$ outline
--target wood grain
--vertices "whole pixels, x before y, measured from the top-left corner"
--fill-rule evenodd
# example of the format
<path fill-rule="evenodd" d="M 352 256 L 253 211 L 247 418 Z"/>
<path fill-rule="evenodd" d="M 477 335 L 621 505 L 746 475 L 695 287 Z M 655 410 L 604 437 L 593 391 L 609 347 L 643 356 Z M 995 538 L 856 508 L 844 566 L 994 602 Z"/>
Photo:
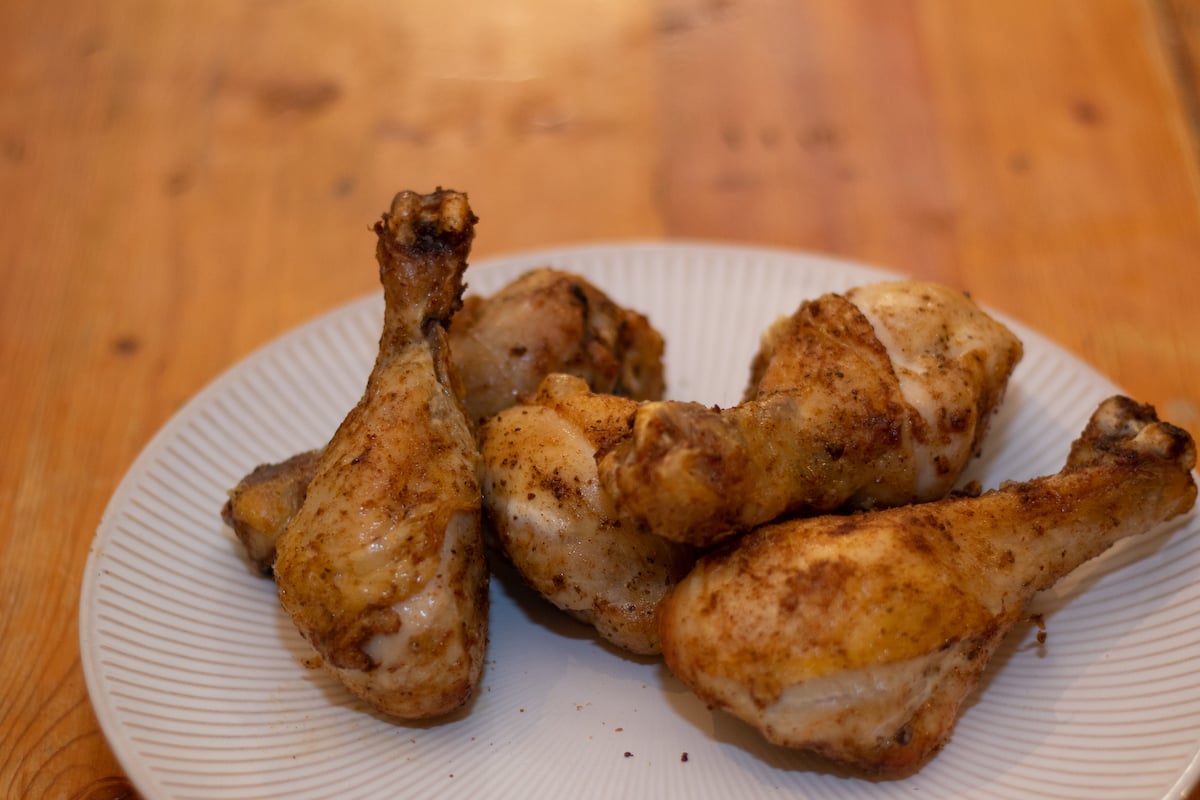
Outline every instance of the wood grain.
<path fill-rule="evenodd" d="M 1006 3 L 964 2 L 948 13 L 946 3 L 726 5 L 698 4 L 673 16 L 665 65 L 680 84 L 663 127 L 673 157 L 666 160 L 666 215 L 670 235 L 734 238 L 835 253 L 964 286 L 985 302 L 1035 327 L 1196 431 L 1200 385 L 1200 348 L 1181 311 L 1200 298 L 1195 151 L 1181 88 L 1173 78 L 1155 14 L 1144 5 L 1124 2 Z M 710 58 L 727 65 L 714 76 L 700 71 Z"/>
<path fill-rule="evenodd" d="M 1189 430 L 1200 434 L 1200 327 L 1192 321 L 1200 296 L 1196 97 L 1200 10 L 1186 0 L 912 0 L 907 2 L 723 0 L 399 4 L 382 0 L 211 2 L 11 0 L 0 5 L 0 392 L 6 421 L 0 440 L 0 796 L 9 797 L 119 797 L 131 791 L 96 725 L 78 664 L 78 589 L 93 530 L 120 476 L 152 435 L 181 404 L 233 362 L 303 320 L 376 288 L 368 226 L 396 189 L 449 185 L 469 191 L 480 218 L 477 257 L 577 241 L 667 237 L 746 242 L 829 252 L 965 287 L 984 302 L 1038 329 Z"/>

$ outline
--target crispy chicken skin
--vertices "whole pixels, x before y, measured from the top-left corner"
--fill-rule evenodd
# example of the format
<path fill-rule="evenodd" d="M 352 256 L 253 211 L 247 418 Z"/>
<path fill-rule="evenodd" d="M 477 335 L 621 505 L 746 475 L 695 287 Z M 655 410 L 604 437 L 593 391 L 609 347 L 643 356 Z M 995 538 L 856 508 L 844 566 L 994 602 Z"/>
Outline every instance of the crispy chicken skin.
<path fill-rule="evenodd" d="M 843 508 L 869 508 L 929 500 L 945 496 L 976 450 L 1022 351 L 1020 341 L 1004 326 L 983 312 L 963 293 L 935 283 L 908 281 L 873 285 L 804 302 L 794 315 L 771 326 L 753 365 L 746 400 L 725 410 L 682 401 L 646 402 L 633 417 L 632 435 L 601 457 L 598 475 L 625 516 L 659 536 L 704 547 L 789 513 L 821 513 Z"/>
<path fill-rule="evenodd" d="M 550 268 L 531 269 L 489 298 L 469 297 L 450 327 L 451 355 L 463 378 L 466 406 L 479 422 L 514 404 L 519 396 L 535 393 L 543 377 L 552 373 L 567 373 L 584 379 L 593 391 L 638 399 L 660 399 L 664 393 L 663 339 L 643 315 L 619 305 L 582 277 Z"/>
<path fill-rule="evenodd" d="M 379 352 L 361 400 L 349 413 L 321 453 L 301 507 L 279 537 L 275 571 L 280 601 L 304 636 L 348 688 L 375 709 L 400 718 L 425 718 L 447 713 L 469 700 L 481 677 L 487 633 L 488 578 L 481 529 L 479 458 L 472 427 L 459 400 L 447 352 L 446 325 L 461 303 L 463 275 L 476 221 L 463 194 L 441 190 L 429 195 L 401 192 L 375 227 L 385 310 Z"/>
<path fill-rule="evenodd" d="M 221 513 L 223 520 L 233 531 L 243 546 L 250 561 L 264 574 L 270 574 L 275 560 L 277 539 L 304 502 L 308 485 L 315 473 L 321 454 L 320 449 L 299 453 L 282 462 L 263 464 L 256 467 L 231 490 Z"/>
<path fill-rule="evenodd" d="M 663 338 L 643 315 L 619 305 L 582 277 L 548 267 L 528 271 L 489 297 L 467 296 L 449 326 L 450 357 L 463 384 L 463 402 L 472 421 L 481 422 L 515 403 L 519 396 L 535 393 L 542 378 L 554 372 L 581 376 L 594 391 L 647 400 L 661 399 L 664 391 Z M 276 464 L 261 464 L 230 490 L 222 515 L 261 572 L 270 574 L 275 555 L 275 540 L 302 503 L 320 453 L 312 450 Z"/>
<path fill-rule="evenodd" d="M 1026 613 L 1032 597 L 1121 538 L 1140 533 L 1193 507 L 1195 444 L 1183 430 L 1157 420 L 1153 409 L 1119 396 L 1104 402 L 1096 411 L 1059 474 L 1004 486 L 976 497 L 959 496 L 922 505 L 785 522 L 763 527 L 705 557 L 667 596 L 659 609 L 664 656 L 670 670 L 710 705 L 733 712 L 776 744 L 814 751 L 834 760 L 879 773 L 906 773 L 918 767 L 949 738 L 963 700 L 973 690 L 998 643 Z"/>
<path fill-rule="evenodd" d="M 660 599 L 695 563 L 694 549 L 622 524 L 598 479 L 594 454 L 628 432 L 628 419 L 638 407 L 634 400 L 592 392 L 582 378 L 554 373 L 543 380 L 538 394 L 527 402 L 502 411 L 483 424 L 479 438 L 484 464 L 484 508 L 501 549 L 530 586 L 556 606 L 594 627 L 605 640 L 629 652 L 646 655 L 660 652 L 655 613 Z"/>

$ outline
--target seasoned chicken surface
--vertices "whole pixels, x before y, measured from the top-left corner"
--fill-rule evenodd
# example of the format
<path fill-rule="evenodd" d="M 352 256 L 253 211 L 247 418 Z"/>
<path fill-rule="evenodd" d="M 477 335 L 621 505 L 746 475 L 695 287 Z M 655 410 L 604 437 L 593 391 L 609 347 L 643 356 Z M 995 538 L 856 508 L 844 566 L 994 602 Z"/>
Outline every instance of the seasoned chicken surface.
<path fill-rule="evenodd" d="M 771 326 L 753 366 L 746 401 L 726 410 L 678 401 L 646 402 L 634 416 L 631 436 L 601 457 L 599 468 L 601 482 L 623 514 L 656 535 L 705 547 L 788 513 L 820 513 L 842 508 L 870 508 L 936 499 L 948 492 L 978 446 L 1022 351 L 1019 339 L 960 292 L 935 283 L 908 281 L 873 285 L 803 303 L 794 315 Z"/>
<path fill-rule="evenodd" d="M 481 677 L 487 634 L 488 577 L 482 536 L 478 453 L 472 428 L 457 394 L 449 360 L 445 327 L 461 303 L 462 279 L 476 221 L 463 194 L 440 190 L 427 196 L 402 191 L 375 227 L 385 310 L 379 352 L 361 400 L 349 413 L 321 454 L 301 507 L 279 537 L 275 571 L 280 601 L 302 634 L 349 689 L 379 711 L 402 718 L 424 718 L 447 713 L 469 700 Z"/>
<path fill-rule="evenodd" d="M 520 395 L 535 393 L 543 377 L 552 373 L 567 373 L 584 379 L 593 391 L 640 399 L 660 399 L 664 393 L 663 339 L 643 315 L 619 305 L 582 277 L 554 269 L 544 268 L 529 271 L 487 299 L 470 296 L 450 328 L 452 357 L 463 378 L 466 405 L 479 422 L 514 404 Z"/>
<path fill-rule="evenodd" d="M 660 652 L 656 621 L 657 602 L 695 563 L 694 549 L 622 524 L 598 479 L 594 454 L 628 432 L 628 419 L 638 407 L 634 400 L 592 392 L 582 378 L 558 374 L 545 377 L 535 398 L 499 413 L 484 424 L 479 437 L 484 464 L 484 507 L 501 548 L 528 584 L 557 607 L 594 626 L 603 638 L 623 649 L 640 655 Z"/>
<path fill-rule="evenodd" d="M 271 574 L 275 560 L 277 539 L 304 502 L 308 486 L 320 460 L 321 450 L 313 450 L 297 454 L 282 462 L 258 465 L 229 492 L 229 497 L 221 512 L 223 520 L 232 529 L 244 548 L 251 562 L 264 574 Z"/>
<path fill-rule="evenodd" d="M 581 376 L 594 391 L 648 400 L 661 399 L 664 390 L 663 339 L 644 316 L 620 305 L 580 276 L 549 268 L 538 268 L 525 273 L 489 297 L 469 296 L 451 321 L 449 332 L 450 357 L 463 386 L 463 402 L 471 419 L 479 422 L 514 404 L 519 396 L 535 393 L 542 378 L 554 372 Z M 320 453 L 312 450 L 277 464 L 264 464 L 254 469 L 232 489 L 221 514 L 260 571 L 269 575 L 274 560 L 276 538 L 302 504 Z"/>
<path fill-rule="evenodd" d="M 1026 615 L 1030 598 L 1123 537 L 1138 534 L 1190 509 L 1196 499 L 1194 442 L 1184 431 L 1156 419 L 1153 409 L 1118 396 L 1100 405 L 1059 474 L 1004 486 L 982 495 L 852 515 L 795 520 L 764 527 L 707 557 L 662 601 L 660 623 L 665 659 L 671 671 L 710 705 L 725 709 L 754 726 L 772 743 L 816 751 L 831 759 L 873 771 L 899 774 L 916 768 L 949 738 L 960 708 L 1001 639 Z"/>

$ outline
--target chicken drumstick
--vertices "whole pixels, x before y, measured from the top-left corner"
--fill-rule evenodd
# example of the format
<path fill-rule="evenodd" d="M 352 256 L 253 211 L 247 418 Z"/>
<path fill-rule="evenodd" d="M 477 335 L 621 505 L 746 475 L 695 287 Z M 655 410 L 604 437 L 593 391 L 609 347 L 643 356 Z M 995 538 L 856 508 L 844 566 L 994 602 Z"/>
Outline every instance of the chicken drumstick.
<path fill-rule="evenodd" d="M 551 373 L 565 373 L 583 378 L 592 390 L 636 399 L 659 400 L 664 392 L 663 338 L 644 315 L 622 306 L 581 276 L 548 267 L 530 269 L 489 297 L 467 296 L 451 321 L 448 334 L 450 359 L 462 381 L 464 405 L 471 420 L 479 423 L 516 403 L 519 397 L 536 392 L 542 378 Z M 269 575 L 274 561 L 276 539 L 300 506 L 315 470 L 320 450 L 300 453 L 282 462 L 259 465 L 231 489 L 221 514 L 260 571 Z"/>
<path fill-rule="evenodd" d="M 487 636 L 488 579 L 481 528 L 479 457 L 471 426 L 459 398 L 448 358 L 445 326 L 461 303 L 462 279 L 476 221 L 463 194 L 441 190 L 429 195 L 401 192 L 375 227 L 385 310 L 379 352 L 361 400 L 347 415 L 318 459 L 304 502 L 279 539 L 275 570 L 280 601 L 304 636 L 347 687 L 379 711 L 402 718 L 423 718 L 446 713 L 468 701 L 480 679 Z"/>
<path fill-rule="evenodd" d="M 1059 474 L 1005 485 L 986 494 L 873 512 L 789 521 L 763 527 L 705 559 L 661 602 L 659 622 L 665 660 L 672 672 L 712 706 L 726 709 L 758 729 L 771 742 L 820 754 L 873 772 L 900 773 L 915 769 L 949 738 L 960 708 L 1000 641 L 1025 614 L 1031 597 L 1123 537 L 1137 534 L 1190 509 L 1195 501 L 1195 444 L 1185 431 L 1157 420 L 1152 408 L 1118 396 L 1099 406 Z"/>
<path fill-rule="evenodd" d="M 1020 342 L 1006 327 L 979 309 L 965 294 L 939 284 L 913 281 L 874 284 L 803 303 L 794 315 L 771 327 L 753 367 L 746 401 L 727 410 L 679 401 L 646 402 L 634 415 L 630 437 L 600 459 L 599 478 L 621 512 L 655 535 L 705 547 L 788 513 L 822 513 L 844 507 L 867 508 L 935 499 L 946 495 L 978 446 L 1022 351 Z"/>

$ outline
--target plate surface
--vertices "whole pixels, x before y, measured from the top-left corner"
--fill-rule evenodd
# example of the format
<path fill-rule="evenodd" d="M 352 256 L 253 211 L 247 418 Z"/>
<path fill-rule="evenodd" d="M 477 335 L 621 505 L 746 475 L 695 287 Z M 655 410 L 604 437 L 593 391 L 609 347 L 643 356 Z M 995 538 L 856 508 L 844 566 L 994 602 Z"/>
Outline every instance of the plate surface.
<path fill-rule="evenodd" d="M 83 583 L 80 616 L 82 665 L 99 722 L 131 780 L 146 798 L 336 797 L 589 798 L 597 797 L 1036 798 L 1184 797 L 1200 769 L 1200 537 L 1195 511 L 1182 522 L 1125 542 L 1074 573 L 1037 601 L 1049 638 L 1039 647 L 1032 624 L 1015 630 L 992 663 L 945 749 L 914 776 L 889 782 L 844 775 L 803 754 L 774 748 L 730 716 L 708 710 L 655 660 L 624 657 L 531 595 L 509 574 L 493 579 L 490 647 L 481 691 L 467 710 L 440 723 L 404 727 L 370 714 L 325 673 L 304 666 L 311 653 L 278 606 L 272 582 L 255 574 L 218 514 L 227 490 L 255 465 L 323 444 L 361 392 L 375 352 L 383 301 L 372 295 L 305 324 L 235 366 L 188 403 L 145 448 L 113 496 L 94 539 Z M 728 405 L 737 401 L 762 329 L 805 299 L 894 275 L 873 269 L 797 253 L 688 244 L 627 244 L 548 251 L 472 265 L 469 290 L 489 294 L 531 266 L 549 264 L 585 275 L 620 302 L 645 312 L 666 337 L 670 396 Z M 985 486 L 1057 471 L 1095 405 L 1117 388 L 1034 331 L 1010 322 L 1027 349 L 980 458 L 968 471 Z"/>

